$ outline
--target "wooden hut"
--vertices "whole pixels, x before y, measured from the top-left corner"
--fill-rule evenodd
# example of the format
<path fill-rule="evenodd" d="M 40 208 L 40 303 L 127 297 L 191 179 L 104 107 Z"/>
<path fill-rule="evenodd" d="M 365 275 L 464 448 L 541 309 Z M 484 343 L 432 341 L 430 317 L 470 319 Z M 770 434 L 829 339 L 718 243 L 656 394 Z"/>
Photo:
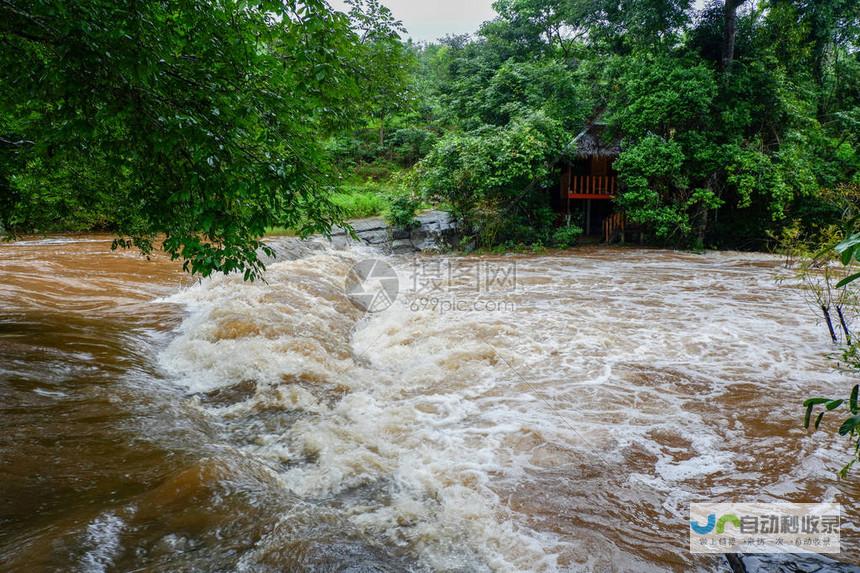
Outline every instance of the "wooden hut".
<path fill-rule="evenodd" d="M 587 127 L 572 140 L 570 146 L 570 159 L 562 163 L 560 193 L 558 204 L 563 215 L 569 220 L 581 221 L 585 236 L 599 237 L 609 243 L 620 233 L 623 241 L 624 229 L 624 220 L 622 215 L 614 209 L 613 201 L 618 191 L 617 175 L 613 168 L 613 163 L 620 153 L 619 143 L 608 138 L 605 124 L 593 123 Z"/>

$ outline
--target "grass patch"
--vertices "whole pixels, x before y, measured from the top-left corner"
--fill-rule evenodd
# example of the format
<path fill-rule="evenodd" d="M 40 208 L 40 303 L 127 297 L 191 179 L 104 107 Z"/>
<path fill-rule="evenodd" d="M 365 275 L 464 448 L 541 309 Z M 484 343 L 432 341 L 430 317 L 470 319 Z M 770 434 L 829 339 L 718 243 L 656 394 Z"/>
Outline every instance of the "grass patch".
<path fill-rule="evenodd" d="M 358 219 L 385 215 L 390 210 L 390 198 L 395 191 L 394 187 L 382 182 L 366 181 L 368 182 L 354 182 L 346 183 L 336 190 L 331 197 L 332 202 L 343 209 L 344 219 Z M 296 231 L 283 227 L 274 227 L 266 231 L 266 236 L 296 236 Z"/>
<path fill-rule="evenodd" d="M 265 236 L 297 236 L 297 233 L 292 229 L 278 226 L 267 229 Z"/>
<path fill-rule="evenodd" d="M 331 197 L 332 202 L 343 209 L 345 219 L 359 219 L 373 217 L 390 217 L 392 209 L 392 201 L 403 193 L 403 189 L 390 179 L 376 180 L 369 178 L 362 180 L 359 174 L 354 174 L 351 178 L 340 184 Z M 290 236 L 297 235 L 293 230 L 282 227 L 275 227 L 267 231 L 267 236 L 283 235 Z M 419 211 L 427 209 L 432 206 L 422 202 L 416 206 Z"/>
<path fill-rule="evenodd" d="M 337 205 L 344 210 L 344 216 L 348 219 L 364 218 L 376 216 L 380 216 L 387 211 L 390 203 L 387 197 L 372 190 L 344 189 L 332 196 L 332 201 Z"/>

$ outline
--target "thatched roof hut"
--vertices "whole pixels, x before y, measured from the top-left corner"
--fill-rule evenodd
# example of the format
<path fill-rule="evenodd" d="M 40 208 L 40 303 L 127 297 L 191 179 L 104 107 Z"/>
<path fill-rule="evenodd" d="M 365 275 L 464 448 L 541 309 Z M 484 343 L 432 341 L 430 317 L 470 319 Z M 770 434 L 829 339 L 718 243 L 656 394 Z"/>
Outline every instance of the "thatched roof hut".
<path fill-rule="evenodd" d="M 615 160 L 621 153 L 620 142 L 611 138 L 608 126 L 598 120 L 590 124 L 570 141 L 560 162 L 560 185 L 557 193 L 553 193 L 552 204 L 556 210 L 570 221 L 573 216 L 581 217 L 580 223 L 585 236 L 602 236 L 608 243 L 620 230 L 623 236 L 624 228 L 623 216 L 615 209 L 614 200 L 619 190 L 618 176 L 613 167 Z"/>
<path fill-rule="evenodd" d="M 615 158 L 621 153 L 620 143 L 609 138 L 608 129 L 606 124 L 598 123 L 593 123 L 589 125 L 572 140 L 569 146 L 572 155 L 578 159 L 601 158 Z"/>

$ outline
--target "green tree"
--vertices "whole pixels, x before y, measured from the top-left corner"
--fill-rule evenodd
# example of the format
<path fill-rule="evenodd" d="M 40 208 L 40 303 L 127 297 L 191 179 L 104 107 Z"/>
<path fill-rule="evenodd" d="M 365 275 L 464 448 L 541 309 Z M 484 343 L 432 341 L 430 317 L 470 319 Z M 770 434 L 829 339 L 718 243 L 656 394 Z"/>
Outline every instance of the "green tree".
<path fill-rule="evenodd" d="M 488 44 L 488 48 L 498 53 L 502 60 L 532 61 L 548 57 L 570 60 L 576 56 L 578 43 L 586 36 L 587 28 L 580 25 L 588 14 L 582 8 L 592 3 L 588 0 L 561 1 L 557 0 L 498 0 L 492 5 L 499 16 L 483 25 L 480 32 Z"/>
<path fill-rule="evenodd" d="M 449 204 L 466 233 L 476 238 L 479 246 L 492 246 L 501 242 L 546 242 L 551 232 L 554 217 L 546 202 L 546 195 L 537 191 L 554 184 L 555 165 L 561 156 L 567 135 L 560 123 L 539 112 L 515 119 L 506 127 L 486 126 L 472 132 L 450 134 L 442 139 L 428 156 L 419 163 L 414 177 L 426 197 Z"/>
<path fill-rule="evenodd" d="M 721 201 L 713 181 L 719 160 L 719 131 L 709 127 L 709 122 L 701 120 L 711 115 L 718 84 L 713 71 L 695 58 L 665 56 L 642 53 L 633 58 L 619 59 L 618 89 L 614 91 L 608 103 L 607 119 L 619 135 L 623 136 L 624 150 L 614 165 L 626 189 L 619 198 L 619 203 L 633 221 L 654 226 L 658 237 L 683 243 L 694 231 L 699 242 L 703 241 L 708 211 L 720 207 Z"/>
<path fill-rule="evenodd" d="M 291 226 L 303 233 L 326 232 L 339 217 L 324 188 L 325 159 L 318 143 L 321 134 L 351 118 L 358 95 L 356 37 L 346 16 L 331 11 L 323 0 L 243 1 L 210 2 L 199 0 L 141 2 L 137 0 L 11 0 L 0 2 L 0 175 L 3 209 L 0 217 L 8 229 L 44 228 L 50 221 L 33 220 L 28 213 L 46 208 L 43 218 L 51 219 L 54 205 L 69 209 L 100 202 L 99 196 L 109 196 L 100 209 L 108 209 L 121 246 L 133 244 L 148 252 L 159 236 L 167 253 L 185 261 L 185 268 L 195 273 L 242 271 L 250 279 L 264 269 L 258 254 L 265 229 L 277 225 Z"/>
<path fill-rule="evenodd" d="M 369 113 L 378 123 L 378 142 L 380 147 L 385 145 L 386 120 L 394 114 L 404 111 L 412 101 L 410 89 L 417 63 L 414 54 L 401 40 L 400 34 L 405 32 L 401 21 L 396 20 L 390 10 L 377 0 L 347 0 L 350 10 L 349 14 L 360 37 L 360 58 L 365 62 L 362 73 L 363 86 L 368 98 Z"/>
<path fill-rule="evenodd" d="M 812 206 L 821 190 L 852 179 L 857 174 L 856 133 L 851 95 L 846 97 L 844 107 L 823 121 L 817 110 L 822 93 L 806 70 L 810 43 L 808 33 L 786 23 L 797 21 L 797 9 L 782 4 L 767 12 L 753 5 L 742 15 L 728 13 L 741 4 L 714 3 L 704 11 L 684 43 L 662 49 L 616 54 L 602 80 L 608 88 L 607 118 L 625 142 L 624 151 L 616 166 L 628 187 L 619 200 L 634 220 L 654 226 L 657 234 L 683 243 L 703 245 L 707 234 L 717 243 L 740 239 L 761 246 L 769 232 Z M 737 31 L 727 32 L 727 20 L 737 19 Z M 727 34 L 733 36 L 731 50 L 726 46 Z M 659 170 L 673 164 L 671 174 Z M 719 227 L 713 223 L 719 210 Z"/>

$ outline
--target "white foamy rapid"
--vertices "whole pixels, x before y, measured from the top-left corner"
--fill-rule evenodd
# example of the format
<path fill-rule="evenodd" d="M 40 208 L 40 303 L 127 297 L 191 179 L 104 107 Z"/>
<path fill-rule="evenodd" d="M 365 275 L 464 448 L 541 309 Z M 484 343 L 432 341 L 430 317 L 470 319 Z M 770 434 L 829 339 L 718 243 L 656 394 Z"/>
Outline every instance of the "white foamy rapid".
<path fill-rule="evenodd" d="M 828 367 L 826 338 L 796 291 L 776 284 L 778 261 L 768 256 L 731 254 L 692 255 L 658 251 L 581 251 L 555 256 L 467 259 L 471 263 L 515 267 L 515 290 L 478 293 L 466 270 L 433 295 L 434 305 L 419 304 L 403 294 L 391 308 L 367 317 L 346 298 L 343 287 L 349 269 L 368 251 L 321 251 L 300 260 L 271 264 L 266 283 L 244 284 L 239 277 L 215 278 L 183 291 L 171 300 L 187 305 L 190 314 L 160 360 L 165 370 L 192 393 L 191 402 L 235 435 L 234 446 L 271 469 L 288 491 L 319 507 L 335 507 L 372 543 L 391 548 L 431 571 L 607 571 L 717 570 L 716 561 L 698 561 L 686 552 L 686 504 L 691 500 L 761 500 L 822 501 L 847 495 L 832 483 L 830 445 L 802 433 L 799 401 L 818 392 L 842 393 L 848 381 Z M 272 410 L 292 414 L 288 425 L 251 424 Z M 411 286 L 411 260 L 387 259 L 400 273 L 402 286 Z M 469 305 L 439 313 L 446 300 L 472 301 L 477 297 L 497 304 Z"/>
<path fill-rule="evenodd" d="M 125 526 L 124 521 L 113 513 L 107 513 L 100 516 L 88 524 L 83 544 L 86 551 L 81 559 L 80 572 L 85 573 L 102 573 L 108 570 L 113 564 L 113 560 L 120 548 L 120 536 Z"/>

